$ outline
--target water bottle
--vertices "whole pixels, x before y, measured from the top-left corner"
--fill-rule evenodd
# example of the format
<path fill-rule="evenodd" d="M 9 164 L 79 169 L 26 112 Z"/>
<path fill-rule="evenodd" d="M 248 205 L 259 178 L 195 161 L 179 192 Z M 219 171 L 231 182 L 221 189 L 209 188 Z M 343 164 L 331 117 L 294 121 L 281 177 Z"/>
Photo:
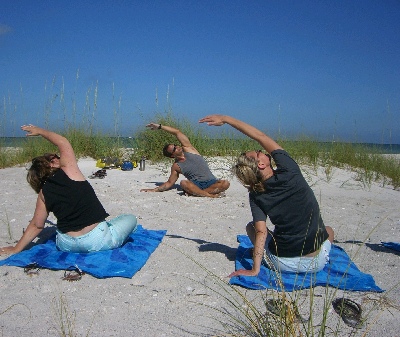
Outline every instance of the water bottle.
<path fill-rule="evenodd" d="M 140 161 L 139 168 L 140 171 L 144 171 L 145 169 L 145 157 L 142 157 Z"/>

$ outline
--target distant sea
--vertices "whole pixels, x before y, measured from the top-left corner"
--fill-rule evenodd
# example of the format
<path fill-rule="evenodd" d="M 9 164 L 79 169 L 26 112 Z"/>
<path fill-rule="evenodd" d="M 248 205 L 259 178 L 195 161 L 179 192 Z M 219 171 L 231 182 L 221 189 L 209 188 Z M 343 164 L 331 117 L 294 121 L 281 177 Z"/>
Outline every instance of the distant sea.
<path fill-rule="evenodd" d="M 371 149 L 371 152 L 385 154 L 400 154 L 400 144 L 386 144 L 364 143 L 351 143 L 356 146 L 359 145 Z M 23 143 L 27 141 L 27 137 L 2 137 L 0 140 L 0 147 L 20 147 Z M 133 148 L 137 146 L 135 139 L 130 137 L 120 137 L 119 140 L 121 147 L 129 148 Z M 332 143 L 324 142 L 320 142 L 328 146 Z M 117 138 L 114 139 L 117 140 Z"/>

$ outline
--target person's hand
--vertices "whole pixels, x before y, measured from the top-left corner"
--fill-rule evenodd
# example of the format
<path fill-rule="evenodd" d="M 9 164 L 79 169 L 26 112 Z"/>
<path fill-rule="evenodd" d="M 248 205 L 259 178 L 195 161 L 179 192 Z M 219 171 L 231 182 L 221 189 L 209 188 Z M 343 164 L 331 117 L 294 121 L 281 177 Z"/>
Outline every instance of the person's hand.
<path fill-rule="evenodd" d="M 252 270 L 240 269 L 232 273 L 228 276 L 230 278 L 236 276 L 257 276 L 258 274 L 259 273 Z"/>
<path fill-rule="evenodd" d="M 40 135 L 39 131 L 42 129 L 31 124 L 28 125 L 25 125 L 21 126 L 21 128 L 22 130 L 27 132 L 26 136 L 35 136 Z"/>
<path fill-rule="evenodd" d="M 155 189 L 141 189 L 140 192 L 155 192 Z"/>
<path fill-rule="evenodd" d="M 0 256 L 7 255 L 15 254 L 16 253 L 15 248 L 14 246 L 6 246 L 8 247 L 4 247 L 0 248 Z"/>
<path fill-rule="evenodd" d="M 199 120 L 199 123 L 207 123 L 207 125 L 212 126 L 220 126 L 226 123 L 223 120 L 223 115 L 209 115 Z"/>
<path fill-rule="evenodd" d="M 146 125 L 146 127 L 151 128 L 149 129 L 154 130 L 159 129 L 159 128 L 161 124 L 157 123 L 153 123 L 153 122 L 151 123 Z"/>

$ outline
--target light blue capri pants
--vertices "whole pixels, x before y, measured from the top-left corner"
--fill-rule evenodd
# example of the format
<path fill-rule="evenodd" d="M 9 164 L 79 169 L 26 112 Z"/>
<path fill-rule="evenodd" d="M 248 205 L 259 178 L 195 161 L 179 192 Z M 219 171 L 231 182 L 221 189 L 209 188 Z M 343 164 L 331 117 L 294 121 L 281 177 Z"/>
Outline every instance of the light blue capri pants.
<path fill-rule="evenodd" d="M 112 219 L 101 222 L 93 229 L 89 232 L 81 236 L 75 237 L 57 231 L 56 244 L 61 251 L 67 252 L 84 253 L 107 250 L 117 248 L 123 245 L 127 240 L 129 235 L 137 229 L 137 220 L 136 216 L 129 214 L 124 214 Z"/>

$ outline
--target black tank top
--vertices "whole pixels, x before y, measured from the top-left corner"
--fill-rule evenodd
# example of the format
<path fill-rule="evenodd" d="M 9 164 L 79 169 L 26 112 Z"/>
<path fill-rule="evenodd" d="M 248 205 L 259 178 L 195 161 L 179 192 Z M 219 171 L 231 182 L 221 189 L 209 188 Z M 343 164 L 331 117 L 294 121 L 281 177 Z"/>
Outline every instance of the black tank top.
<path fill-rule="evenodd" d="M 45 204 L 48 212 L 53 212 L 57 220 L 57 227 L 60 232 L 65 233 L 71 231 L 79 231 L 85 227 L 104 220 L 109 216 L 98 199 L 92 187 L 88 181 L 74 181 L 69 178 L 61 168 L 54 175 L 48 178 L 42 189 L 45 200 Z"/>

